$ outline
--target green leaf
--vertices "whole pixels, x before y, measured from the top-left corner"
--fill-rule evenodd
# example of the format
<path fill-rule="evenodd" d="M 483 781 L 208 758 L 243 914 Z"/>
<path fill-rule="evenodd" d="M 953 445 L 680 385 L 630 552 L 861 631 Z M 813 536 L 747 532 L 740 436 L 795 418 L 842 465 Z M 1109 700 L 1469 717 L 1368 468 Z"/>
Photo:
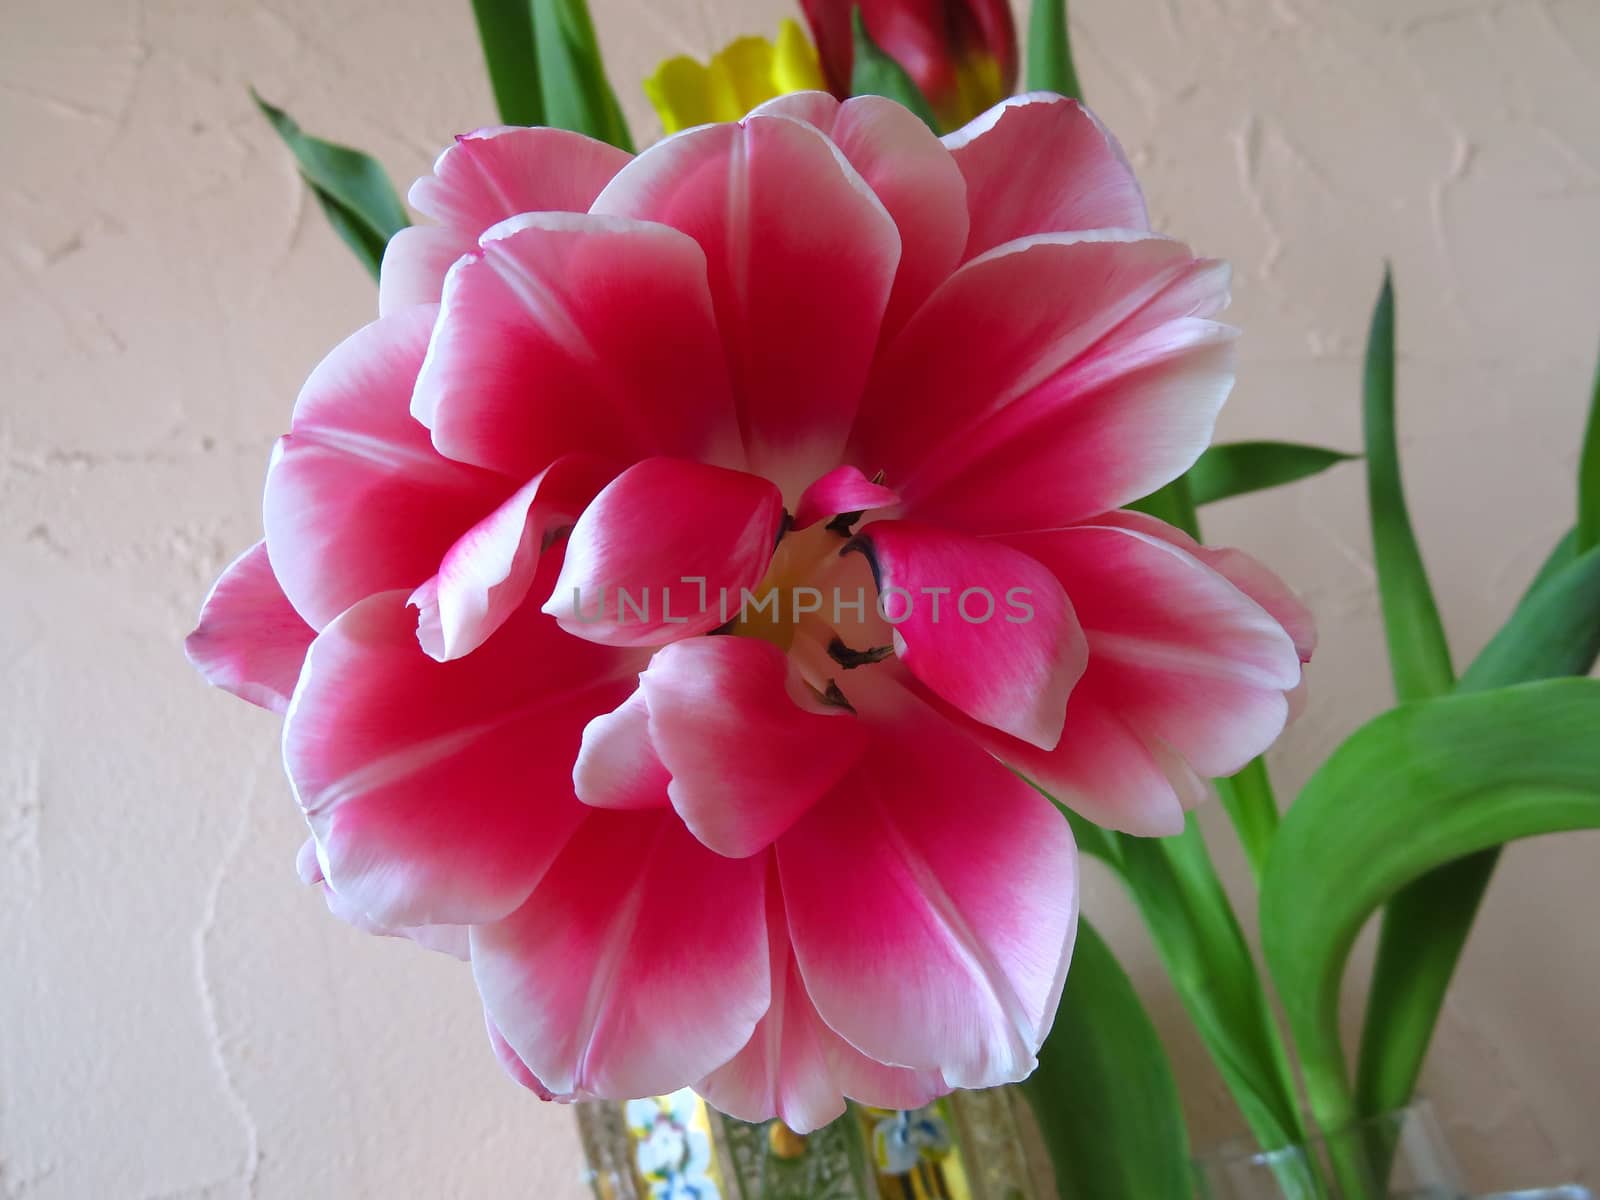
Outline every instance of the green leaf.
<path fill-rule="evenodd" d="M 473 0 L 473 7 L 485 62 L 501 119 L 511 125 L 542 125 L 546 123 L 534 34 L 531 0 Z"/>
<path fill-rule="evenodd" d="M 853 46 L 852 95 L 880 95 L 899 103 L 916 115 L 936 133 L 940 132 L 936 119 L 925 97 L 905 69 L 876 44 L 867 32 L 859 6 L 852 9 Z"/>
<path fill-rule="evenodd" d="M 1195 505 L 1191 495 L 1187 476 L 1180 476 L 1157 491 L 1129 505 L 1128 508 L 1139 511 L 1171 524 L 1199 541 L 1200 535 Z"/>
<path fill-rule="evenodd" d="M 1258 757 L 1233 776 L 1214 781 L 1220 800 L 1237 833 L 1254 877 L 1259 881 L 1271 843 L 1280 820 L 1275 798 L 1264 760 Z"/>
<path fill-rule="evenodd" d="M 1080 921 L 1071 964 L 1055 1024 L 1039 1054 L 1039 1067 L 1021 1087 L 1033 1109 L 1054 1167 L 1061 1200 L 1187 1200 L 1192 1195 L 1187 1138 L 1176 1085 L 1163 1046 L 1131 983 L 1106 944 L 1086 921 Z"/>
<path fill-rule="evenodd" d="M 1029 91 L 1047 91 L 1082 100 L 1082 93 L 1072 57 L 1066 0 L 1032 0 L 1026 50 L 1026 85 Z"/>
<path fill-rule="evenodd" d="M 252 99 L 296 157 L 300 171 L 334 228 L 376 278 L 387 241 L 410 222 L 401 201 L 383 168 L 369 154 L 307 135 L 292 118 L 251 90 Z"/>
<path fill-rule="evenodd" d="M 1191 814 L 1183 835 L 1160 839 L 1125 837 L 1121 839 L 1123 874 L 1133 898 L 1145 920 L 1167 972 L 1252 1131 L 1264 1148 L 1277 1148 L 1305 1140 L 1289 1064 L 1256 967 L 1231 906 L 1208 857 L 1200 832 Z"/>
<path fill-rule="evenodd" d="M 545 122 L 551 126 L 580 132 L 632 153 L 634 147 L 617 98 L 605 74 L 601 53 L 585 0 L 528 0 L 532 9 L 532 25 Z"/>
<path fill-rule="evenodd" d="M 1578 480 L 1578 511 L 1576 547 L 1581 552 L 1600 543 L 1600 364 L 1597 364 L 1595 379 L 1592 388 L 1591 401 L 1580 458 Z"/>
<path fill-rule="evenodd" d="M 1448 646 L 1408 513 L 1402 485 L 1395 426 L 1395 325 L 1392 281 L 1387 269 L 1372 319 L 1366 357 L 1364 388 L 1364 418 L 1370 522 L 1384 624 L 1396 694 L 1402 702 L 1439 695 L 1449 691 L 1455 681 Z"/>
<path fill-rule="evenodd" d="M 1562 679 L 1408 704 L 1381 715 L 1356 732 L 1318 769 L 1286 816 L 1274 842 L 1260 896 L 1263 947 L 1299 1049 L 1312 1108 L 1325 1129 L 1342 1126 L 1356 1114 L 1338 1036 L 1339 986 L 1351 945 L 1367 919 L 1403 886 L 1444 865 L 1521 837 L 1600 825 L 1600 688 L 1600 680 Z M 1428 1029 L 1411 1029 L 1411 1036 L 1426 1039 Z"/>
<path fill-rule="evenodd" d="M 1361 456 L 1311 445 L 1268 441 L 1213 444 L 1187 472 L 1194 504 L 1201 505 L 1290 483 L 1319 473 L 1338 463 L 1355 459 Z"/>
<path fill-rule="evenodd" d="M 1549 554 L 1528 586 L 1519 604 L 1524 604 L 1546 583 L 1577 557 L 1577 529 L 1573 528 L 1559 541 Z"/>
<path fill-rule="evenodd" d="M 1385 909 L 1363 1029 L 1357 1081 L 1357 1103 L 1364 1114 L 1375 1115 L 1406 1104 L 1412 1096 L 1449 983 L 1498 860 L 1498 848 L 1491 848 L 1431 871 L 1399 890 Z M 1586 675 L 1600 654 L 1600 546 L 1564 566 L 1556 566 L 1542 584 L 1532 588 L 1512 616 L 1463 674 L 1455 690 L 1463 694 L 1567 675 Z M 1558 562 L 1564 539 L 1551 561 Z"/>

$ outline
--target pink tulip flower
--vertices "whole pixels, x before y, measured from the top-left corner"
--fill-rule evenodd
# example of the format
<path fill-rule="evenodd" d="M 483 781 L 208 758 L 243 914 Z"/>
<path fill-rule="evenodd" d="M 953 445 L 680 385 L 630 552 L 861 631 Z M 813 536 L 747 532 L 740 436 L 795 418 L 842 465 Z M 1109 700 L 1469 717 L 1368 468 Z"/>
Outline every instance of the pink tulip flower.
<path fill-rule="evenodd" d="M 942 141 L 892 102 L 800 93 L 767 104 L 742 122 L 686 130 L 633 158 L 566 131 L 494 128 L 458 139 L 410 195 L 432 224 L 396 236 L 383 263 L 380 317 L 336 348 L 308 378 L 266 477 L 263 540 L 225 569 L 187 649 L 209 681 L 284 715 L 283 759 L 312 836 L 300 868 L 345 919 L 469 957 L 496 1052 L 512 1076 L 548 1098 L 636 1097 L 692 1086 L 729 1114 L 811 1130 L 842 1112 L 845 1097 L 905 1109 L 950 1090 L 1015 1082 L 1031 1072 L 1061 995 L 1077 918 L 1076 851 L 1058 802 L 1113 830 L 1175 834 L 1209 778 L 1235 772 L 1279 735 L 1311 644 L 1309 621 L 1287 589 L 1245 554 L 1202 547 L 1158 521 L 1119 509 L 1181 474 L 1205 448 L 1235 372 L 1226 267 L 1150 231 L 1140 191 L 1113 138 L 1077 103 L 1041 94 L 1005 103 Z"/>

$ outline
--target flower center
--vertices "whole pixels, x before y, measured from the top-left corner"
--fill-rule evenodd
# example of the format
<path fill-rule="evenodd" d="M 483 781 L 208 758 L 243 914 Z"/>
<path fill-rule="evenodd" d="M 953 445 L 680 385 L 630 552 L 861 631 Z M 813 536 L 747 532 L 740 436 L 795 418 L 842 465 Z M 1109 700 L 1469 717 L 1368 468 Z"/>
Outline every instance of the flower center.
<path fill-rule="evenodd" d="M 892 653 L 892 627 L 878 612 L 878 593 L 868 561 L 861 554 L 842 554 L 850 539 L 850 525 L 836 520 L 784 535 L 762 582 L 750 592 L 730 633 L 769 641 L 791 655 L 805 680 L 821 693 L 844 671 L 880 661 Z"/>

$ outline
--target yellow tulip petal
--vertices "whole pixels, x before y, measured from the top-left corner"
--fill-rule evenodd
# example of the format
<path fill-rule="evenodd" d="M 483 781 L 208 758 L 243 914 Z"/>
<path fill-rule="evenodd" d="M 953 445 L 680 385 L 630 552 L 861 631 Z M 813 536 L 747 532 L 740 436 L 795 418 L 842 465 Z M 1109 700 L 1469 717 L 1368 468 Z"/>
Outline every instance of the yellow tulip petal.
<path fill-rule="evenodd" d="M 780 25 L 773 67 L 774 83 L 778 94 L 810 90 L 826 90 L 826 85 L 817 50 L 798 22 L 791 18 L 785 18 Z"/>
<path fill-rule="evenodd" d="M 738 38 L 714 56 L 710 66 L 710 86 L 714 119 L 721 121 L 738 121 L 755 107 L 779 95 L 774 80 L 774 46 L 767 39 L 754 36 Z"/>
<path fill-rule="evenodd" d="M 687 56 L 679 56 L 663 61 L 655 73 L 643 81 L 644 90 L 661 119 L 665 132 L 669 134 L 720 119 L 713 115 L 711 73 L 705 66 Z"/>

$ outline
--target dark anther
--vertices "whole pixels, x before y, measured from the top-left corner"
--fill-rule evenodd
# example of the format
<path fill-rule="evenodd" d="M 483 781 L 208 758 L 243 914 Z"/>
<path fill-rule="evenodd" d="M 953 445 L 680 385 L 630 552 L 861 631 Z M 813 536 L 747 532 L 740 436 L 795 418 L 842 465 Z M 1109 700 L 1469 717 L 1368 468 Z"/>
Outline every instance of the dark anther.
<path fill-rule="evenodd" d="M 566 537 L 571 531 L 573 526 L 568 524 L 552 527 L 546 531 L 541 541 L 541 552 L 548 549 L 558 541 Z"/>
<path fill-rule="evenodd" d="M 874 647 L 863 651 L 848 647 L 839 637 L 834 637 L 828 647 L 828 654 L 846 670 L 883 661 L 893 653 L 893 648 L 889 646 Z"/>
<path fill-rule="evenodd" d="M 854 712 L 854 709 L 834 680 L 830 679 L 826 690 L 821 694 L 824 701 L 832 705 L 844 708 Z"/>
<path fill-rule="evenodd" d="M 775 550 L 793 526 L 793 515 L 786 509 L 784 509 L 774 545 Z"/>
<path fill-rule="evenodd" d="M 838 514 L 825 524 L 825 529 L 845 538 L 851 537 L 853 525 L 864 515 L 865 509 L 856 511 Z"/>

